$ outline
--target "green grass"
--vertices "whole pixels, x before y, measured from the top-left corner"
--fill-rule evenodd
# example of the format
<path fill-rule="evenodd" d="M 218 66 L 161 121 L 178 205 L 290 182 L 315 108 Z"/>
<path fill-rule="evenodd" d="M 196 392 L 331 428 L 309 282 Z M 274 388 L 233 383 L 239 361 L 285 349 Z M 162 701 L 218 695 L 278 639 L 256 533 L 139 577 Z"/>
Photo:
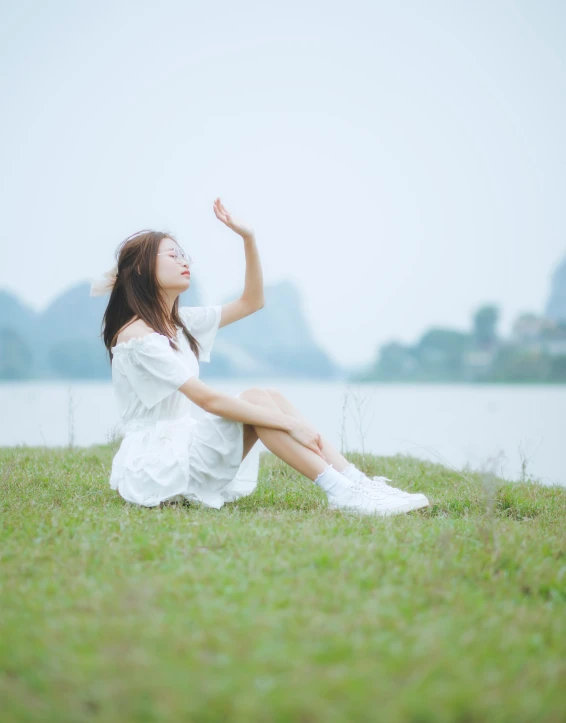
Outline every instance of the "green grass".
<path fill-rule="evenodd" d="M 429 508 L 390 518 L 358 517 L 328 510 L 322 491 L 271 454 L 262 454 L 260 485 L 254 494 L 216 511 L 182 504 L 150 509 L 126 505 L 107 483 L 114 445 L 83 449 L 0 449 L 0 574 L 0 721 L 112 721 L 349 722 L 566 721 L 566 490 L 529 483 L 511 483 L 402 456 L 383 458 L 345 455 L 371 474 L 384 474 L 404 489 L 424 492 L 432 502 Z"/>

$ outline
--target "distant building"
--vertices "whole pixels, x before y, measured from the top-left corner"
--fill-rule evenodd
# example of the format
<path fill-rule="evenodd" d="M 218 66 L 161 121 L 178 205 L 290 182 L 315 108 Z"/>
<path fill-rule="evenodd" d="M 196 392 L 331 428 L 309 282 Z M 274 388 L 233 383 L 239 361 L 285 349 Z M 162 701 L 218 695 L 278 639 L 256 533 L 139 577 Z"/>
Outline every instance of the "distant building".
<path fill-rule="evenodd" d="M 527 350 L 551 356 L 559 356 L 566 355 L 566 321 L 560 321 L 531 313 L 524 313 L 517 318 L 512 327 L 511 340 L 515 345 Z"/>
<path fill-rule="evenodd" d="M 566 322 L 566 256 L 552 274 L 551 289 L 545 311 L 545 316 L 556 321 Z"/>
<path fill-rule="evenodd" d="M 481 381 L 489 377 L 495 359 L 499 349 L 494 346 L 487 349 L 473 348 L 465 352 L 462 358 L 462 370 L 463 380 L 468 382 L 477 381 Z"/>

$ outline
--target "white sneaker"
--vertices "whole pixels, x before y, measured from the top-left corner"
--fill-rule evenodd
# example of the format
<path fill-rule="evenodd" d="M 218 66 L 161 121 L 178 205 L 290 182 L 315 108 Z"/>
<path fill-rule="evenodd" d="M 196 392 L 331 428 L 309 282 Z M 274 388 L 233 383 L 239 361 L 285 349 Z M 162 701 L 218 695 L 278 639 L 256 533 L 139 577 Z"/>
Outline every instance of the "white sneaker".
<path fill-rule="evenodd" d="M 412 511 L 429 505 L 428 500 L 422 495 L 410 495 L 406 497 L 402 497 L 387 492 L 372 488 L 364 481 L 354 483 L 350 482 L 350 488 L 339 495 L 327 493 L 329 509 L 339 509 L 366 514 L 371 514 L 381 516 L 388 516 Z"/>
<path fill-rule="evenodd" d="M 328 501 L 328 508 L 373 515 L 386 516 L 411 511 L 428 505 L 428 500 L 420 495 L 411 495 L 407 498 L 392 494 L 390 490 L 383 488 L 376 488 L 369 484 L 369 480 L 365 476 L 357 482 L 353 482 L 329 465 L 323 474 L 319 475 L 314 482 L 325 491 Z"/>
<path fill-rule="evenodd" d="M 428 506 L 429 502 L 426 496 L 421 493 L 410 493 L 390 485 L 386 482 L 392 482 L 392 480 L 383 476 L 375 476 L 371 478 L 366 477 L 368 484 L 374 489 L 387 492 L 400 498 L 409 499 L 407 498 L 419 499 L 426 504 L 422 506 Z"/>

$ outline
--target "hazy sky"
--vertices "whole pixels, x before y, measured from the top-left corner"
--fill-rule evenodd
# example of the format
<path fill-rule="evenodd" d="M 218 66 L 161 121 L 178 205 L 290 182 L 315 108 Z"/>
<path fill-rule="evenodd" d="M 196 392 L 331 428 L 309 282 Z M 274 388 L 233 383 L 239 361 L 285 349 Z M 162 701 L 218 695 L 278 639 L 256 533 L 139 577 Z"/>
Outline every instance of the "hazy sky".
<path fill-rule="evenodd" d="M 382 2 L 194 2 L 32 2 L 3 0 L 0 15 L 1 98 L 0 136 L 2 247 L 0 284 L 39 310 L 63 290 L 110 268 L 120 240 L 145 227 L 173 232 L 193 257 L 204 303 L 217 304 L 227 295 L 236 298 L 243 289 L 244 259 L 241 239 L 215 218 L 211 204 L 218 195 L 230 212 L 254 226 L 266 284 L 293 279 L 301 290 L 304 309 L 317 341 L 340 363 L 370 362 L 380 344 L 391 339 L 412 342 L 431 324 L 467 328 L 473 311 L 484 301 L 501 305 L 503 333 L 519 311 L 543 311 L 553 268 L 566 253 L 566 4 L 562 0 Z"/>

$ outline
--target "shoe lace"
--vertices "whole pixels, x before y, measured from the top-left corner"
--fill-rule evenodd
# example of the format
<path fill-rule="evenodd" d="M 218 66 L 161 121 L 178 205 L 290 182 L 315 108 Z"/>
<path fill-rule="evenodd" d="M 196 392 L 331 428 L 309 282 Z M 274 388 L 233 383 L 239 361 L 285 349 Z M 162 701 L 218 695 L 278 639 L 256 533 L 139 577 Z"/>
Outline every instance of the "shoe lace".
<path fill-rule="evenodd" d="M 387 482 L 392 482 L 392 480 L 384 476 L 373 476 L 372 479 L 376 487 L 391 494 L 397 495 L 401 495 L 405 494 L 404 491 L 399 488 L 387 484 Z"/>
<path fill-rule="evenodd" d="M 353 483 L 350 487 L 350 491 L 360 493 L 365 496 L 374 499 L 383 499 L 389 495 L 390 491 L 380 486 L 377 488 L 369 482 L 367 478 L 364 477 Z"/>

